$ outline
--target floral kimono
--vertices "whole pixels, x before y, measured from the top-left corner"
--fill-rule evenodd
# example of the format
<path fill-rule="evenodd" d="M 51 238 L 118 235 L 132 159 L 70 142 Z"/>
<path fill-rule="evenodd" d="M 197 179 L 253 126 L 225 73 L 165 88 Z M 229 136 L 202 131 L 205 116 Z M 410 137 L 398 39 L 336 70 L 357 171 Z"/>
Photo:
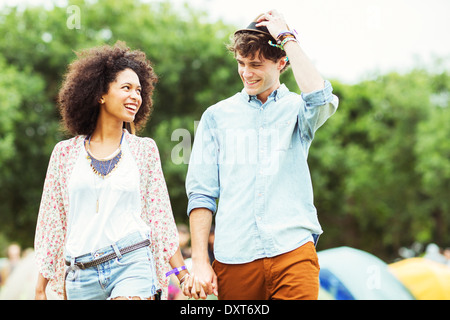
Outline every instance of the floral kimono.
<path fill-rule="evenodd" d="M 79 153 L 84 147 L 84 136 L 78 136 L 71 139 L 62 141 L 55 146 L 51 156 L 45 181 L 36 229 L 35 242 L 35 253 L 39 271 L 49 281 L 49 285 L 62 299 L 64 296 L 64 277 L 65 271 L 64 250 L 67 233 L 67 214 L 69 210 L 69 200 L 68 183 Z M 159 287 L 163 289 L 163 298 L 167 298 L 168 279 L 164 275 L 170 268 L 168 262 L 179 246 L 178 235 L 171 207 L 167 188 L 161 166 L 158 149 L 154 141 L 149 138 L 142 138 L 126 133 L 125 137 L 137 164 L 140 173 L 141 217 L 151 230 L 151 248 L 155 258 L 157 279 Z"/>

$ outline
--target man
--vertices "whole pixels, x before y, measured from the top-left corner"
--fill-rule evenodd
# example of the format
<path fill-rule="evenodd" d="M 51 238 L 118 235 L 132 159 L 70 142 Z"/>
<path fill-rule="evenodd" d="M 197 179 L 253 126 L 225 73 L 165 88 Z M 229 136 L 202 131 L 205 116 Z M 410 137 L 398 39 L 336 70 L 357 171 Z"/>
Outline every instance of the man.
<path fill-rule="evenodd" d="M 186 181 L 187 194 L 189 199 L 188 212 L 190 219 L 192 256 L 192 275 L 184 287 L 185 293 L 197 298 L 213 293 L 226 300 L 251 299 L 318 299 L 319 267 L 314 243 L 322 232 L 313 203 L 313 192 L 307 161 L 307 154 L 315 132 L 337 109 L 338 99 L 332 93 L 331 84 L 323 79 L 303 51 L 281 15 L 273 10 L 260 16 L 245 29 L 238 30 L 229 49 L 233 52 L 238 63 L 238 71 L 244 86 L 241 92 L 208 108 L 202 116 L 196 134 Z M 302 94 L 291 93 L 285 86 L 280 84 L 280 75 L 289 63 Z M 213 213 L 216 213 L 214 253 L 216 259 L 211 267 L 208 258 L 208 239 Z"/>

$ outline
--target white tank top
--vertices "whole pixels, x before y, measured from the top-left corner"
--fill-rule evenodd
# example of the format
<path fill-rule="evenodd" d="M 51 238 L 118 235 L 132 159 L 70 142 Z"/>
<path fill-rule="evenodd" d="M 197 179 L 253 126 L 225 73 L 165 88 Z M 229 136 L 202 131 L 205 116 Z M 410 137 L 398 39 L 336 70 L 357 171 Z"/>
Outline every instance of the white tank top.
<path fill-rule="evenodd" d="M 149 228 L 140 217 L 141 211 L 140 188 L 140 174 L 136 163 L 130 151 L 125 136 L 122 143 L 122 157 L 116 168 L 107 177 L 103 178 L 95 174 L 92 169 L 85 149 L 82 150 L 73 170 L 69 183 L 69 200 L 68 233 L 66 243 L 66 255 L 75 257 L 92 252 L 114 243 L 135 231 L 139 231 L 145 234 L 149 233 Z M 99 211 L 96 213 L 97 198 L 99 202 Z"/>

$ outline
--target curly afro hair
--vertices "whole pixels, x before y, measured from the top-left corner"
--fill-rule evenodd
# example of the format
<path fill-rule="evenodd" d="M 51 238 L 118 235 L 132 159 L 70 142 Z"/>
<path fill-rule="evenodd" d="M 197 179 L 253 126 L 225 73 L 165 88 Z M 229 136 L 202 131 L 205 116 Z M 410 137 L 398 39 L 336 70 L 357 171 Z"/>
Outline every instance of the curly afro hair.
<path fill-rule="evenodd" d="M 71 135 L 88 135 L 92 134 L 96 126 L 99 113 L 99 101 L 103 94 L 107 93 L 111 83 L 115 81 L 118 73 L 126 69 L 132 69 L 137 75 L 141 84 L 141 90 L 142 104 L 135 117 L 135 125 L 137 130 L 141 129 L 149 118 L 153 109 L 152 94 L 156 83 L 158 79 L 149 60 L 147 60 L 145 53 L 138 50 L 131 51 L 123 42 L 118 41 L 114 46 L 106 45 L 85 50 L 80 52 L 76 52 L 78 59 L 70 64 L 58 96 L 58 104 L 64 127 Z"/>

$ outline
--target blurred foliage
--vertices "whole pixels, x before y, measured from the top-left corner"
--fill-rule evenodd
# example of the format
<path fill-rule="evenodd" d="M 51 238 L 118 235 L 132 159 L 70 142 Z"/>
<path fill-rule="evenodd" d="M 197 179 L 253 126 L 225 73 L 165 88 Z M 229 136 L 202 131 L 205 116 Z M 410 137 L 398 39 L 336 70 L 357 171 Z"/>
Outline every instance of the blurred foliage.
<path fill-rule="evenodd" d="M 66 138 L 59 127 L 59 116 L 55 107 L 55 99 L 66 67 L 75 57 L 74 51 L 106 43 L 113 44 L 118 40 L 124 41 L 133 49 L 143 50 L 152 62 L 159 77 L 154 99 L 155 109 L 150 122 L 140 135 L 153 137 L 158 145 L 175 216 L 177 222 L 187 222 L 186 209 L 187 201 L 184 186 L 187 163 L 174 161 L 173 155 L 184 138 L 193 140 L 195 123 L 207 107 L 241 90 L 236 63 L 225 47 L 235 27 L 220 22 L 209 23 L 206 13 L 191 9 L 188 4 L 177 8 L 166 2 L 143 3 L 133 0 L 111 1 L 78 0 L 69 2 L 68 6 L 48 8 L 33 6 L 22 8 L 6 7 L 0 14 L 0 185 L 0 236 L 19 242 L 24 246 L 32 246 L 41 193 L 51 150 L 58 141 Z M 369 251 L 381 257 L 394 257 L 399 246 L 408 246 L 415 241 L 436 243 L 449 246 L 450 143 L 448 138 L 450 134 L 450 76 L 446 70 L 432 73 L 425 70 L 416 70 L 404 75 L 393 73 L 352 85 L 331 81 L 340 100 L 339 110 L 317 133 L 309 159 L 315 191 L 315 201 L 325 233 L 321 238 L 318 249 L 346 245 Z M 292 74 L 289 70 L 281 78 L 291 90 L 299 92 Z M 79 9 L 79 28 L 73 24 L 75 12 L 69 8 Z"/>
<path fill-rule="evenodd" d="M 334 92 L 340 99 L 340 106 L 337 112 L 317 134 L 309 158 L 315 190 L 316 202 L 321 220 L 326 232 L 319 243 L 319 248 L 346 245 L 364 249 L 383 257 L 394 257 L 399 247 L 409 246 L 415 241 L 423 243 L 435 242 L 445 247 L 450 244 L 448 230 L 450 226 L 449 208 L 450 180 L 450 144 L 448 140 L 450 129 L 448 125 L 450 118 L 450 75 L 444 70 L 439 74 L 431 74 L 425 70 L 418 69 L 404 75 L 392 73 L 351 86 L 334 82 Z"/>

